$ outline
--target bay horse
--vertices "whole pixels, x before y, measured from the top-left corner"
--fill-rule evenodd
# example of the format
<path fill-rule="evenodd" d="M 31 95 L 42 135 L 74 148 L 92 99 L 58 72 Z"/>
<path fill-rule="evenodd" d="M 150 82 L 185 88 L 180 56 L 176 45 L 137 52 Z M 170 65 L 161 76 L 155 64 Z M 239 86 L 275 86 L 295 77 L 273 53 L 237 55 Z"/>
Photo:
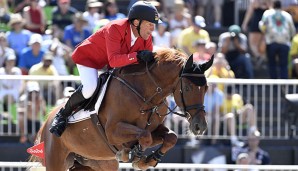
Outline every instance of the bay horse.
<path fill-rule="evenodd" d="M 42 161 L 47 171 L 64 171 L 70 168 L 70 170 L 107 170 L 111 171 L 118 170 L 120 161 L 125 162 L 132 162 L 133 167 L 136 169 L 146 170 L 150 167 L 155 167 L 167 151 L 174 147 L 178 139 L 176 133 L 172 131 L 164 125 L 164 120 L 170 109 L 165 101 L 166 97 L 172 94 L 176 103 L 180 108 L 183 113 L 175 113 L 185 118 L 190 124 L 189 128 L 192 133 L 196 135 L 202 135 L 207 128 L 206 114 L 204 108 L 204 97 L 208 87 L 206 78 L 204 72 L 213 64 L 213 55 L 210 60 L 202 64 L 194 63 L 192 55 L 189 57 L 184 53 L 178 50 L 169 48 L 156 50 L 155 62 L 128 66 L 117 69 L 113 72 L 98 114 L 98 121 L 96 125 L 89 119 L 73 124 L 69 124 L 63 135 L 59 138 L 55 136 L 48 131 L 55 115 L 62 106 L 56 108 L 50 112 L 47 119 L 39 131 L 37 136 L 36 143 L 44 142 L 45 159 Z M 143 153 L 145 149 L 160 145 L 158 149 L 147 156 Z M 103 129 L 103 135 L 98 129 L 99 124 Z"/>

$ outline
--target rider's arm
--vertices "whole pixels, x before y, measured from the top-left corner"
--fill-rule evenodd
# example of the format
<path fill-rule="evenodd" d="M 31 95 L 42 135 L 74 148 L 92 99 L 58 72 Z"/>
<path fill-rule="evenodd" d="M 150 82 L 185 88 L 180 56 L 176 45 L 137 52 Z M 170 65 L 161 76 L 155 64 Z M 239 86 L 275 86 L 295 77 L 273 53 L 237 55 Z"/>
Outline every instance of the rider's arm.
<path fill-rule="evenodd" d="M 118 28 L 111 26 L 107 31 L 105 37 L 106 42 L 107 52 L 110 67 L 121 67 L 132 64 L 137 63 L 137 52 L 130 52 L 124 53 L 126 54 L 121 53 L 121 49 L 124 49 L 120 46 L 130 46 L 130 45 L 125 38 L 121 34 Z M 141 43 L 145 42 L 144 47 L 143 49 L 137 49 L 140 50 L 151 50 L 152 52 L 153 47 L 152 42 L 152 38 L 150 37 L 147 41 L 143 40 L 137 40 L 136 43 L 141 42 Z M 127 47 L 129 49 L 133 47 Z M 135 44 L 135 46 L 139 46 L 137 45 Z"/>

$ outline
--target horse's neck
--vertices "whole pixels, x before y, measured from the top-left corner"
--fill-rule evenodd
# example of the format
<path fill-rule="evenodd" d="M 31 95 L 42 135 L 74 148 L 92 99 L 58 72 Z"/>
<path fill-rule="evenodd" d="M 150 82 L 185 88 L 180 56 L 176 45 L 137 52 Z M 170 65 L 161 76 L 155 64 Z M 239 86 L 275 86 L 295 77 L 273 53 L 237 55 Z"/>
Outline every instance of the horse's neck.
<path fill-rule="evenodd" d="M 116 72 L 116 76 L 118 76 L 127 82 L 134 90 L 138 92 L 142 96 L 147 99 L 157 94 L 152 101 L 158 103 L 172 92 L 175 87 L 177 82 L 179 78 L 179 72 L 181 68 L 173 63 L 163 63 L 159 64 L 153 63 L 155 64 L 147 65 L 148 69 L 143 65 L 133 65 L 125 67 L 120 69 Z"/>

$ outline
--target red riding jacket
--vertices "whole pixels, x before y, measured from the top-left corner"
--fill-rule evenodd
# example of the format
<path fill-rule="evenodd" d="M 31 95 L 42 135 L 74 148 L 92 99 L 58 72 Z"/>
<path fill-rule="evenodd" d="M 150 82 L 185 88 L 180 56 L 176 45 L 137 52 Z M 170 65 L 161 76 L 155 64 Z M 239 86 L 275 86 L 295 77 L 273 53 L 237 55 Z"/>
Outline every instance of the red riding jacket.
<path fill-rule="evenodd" d="M 108 24 L 93 34 L 88 38 L 83 41 L 82 43 L 77 46 L 73 53 L 72 58 L 75 63 L 78 64 L 97 69 L 100 69 L 107 65 L 112 68 L 117 67 L 122 67 L 130 64 L 137 63 L 137 51 L 144 50 L 148 50 L 152 51 L 153 49 L 152 37 L 151 35 L 147 41 L 139 37 L 138 38 L 133 46 L 131 48 L 131 31 L 130 24 L 127 18 L 119 20 L 112 21 Z"/>

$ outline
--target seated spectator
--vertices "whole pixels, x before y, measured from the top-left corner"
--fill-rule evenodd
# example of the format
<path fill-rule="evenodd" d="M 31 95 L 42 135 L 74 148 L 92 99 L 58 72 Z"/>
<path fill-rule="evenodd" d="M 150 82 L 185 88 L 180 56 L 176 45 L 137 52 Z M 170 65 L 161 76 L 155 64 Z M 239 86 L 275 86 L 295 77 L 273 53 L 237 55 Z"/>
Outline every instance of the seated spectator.
<path fill-rule="evenodd" d="M 20 56 L 23 49 L 27 47 L 29 40 L 31 36 L 31 32 L 25 29 L 23 29 L 24 21 L 24 20 L 21 15 L 17 13 L 18 14 L 12 14 L 10 20 L 8 24 L 10 26 L 11 30 L 7 32 L 7 38 L 8 46 L 14 50 L 16 54 L 17 58 L 18 57 Z"/>
<path fill-rule="evenodd" d="M 78 12 L 79 13 L 76 13 L 73 20 L 73 24 L 66 26 L 64 32 L 64 37 L 63 39 L 66 45 L 70 47 L 72 49 L 74 49 L 76 45 L 77 45 L 87 38 L 91 35 L 91 32 L 87 29 L 85 27 L 87 24 L 87 20 L 84 18 L 82 13 Z"/>
<path fill-rule="evenodd" d="M 15 54 L 14 50 L 8 47 L 6 35 L 4 32 L 1 32 L 0 35 L 0 67 L 3 67 L 4 63 L 5 60 L 9 53 L 10 54 Z"/>
<path fill-rule="evenodd" d="M 171 41 L 171 46 L 176 47 L 177 45 L 177 40 L 182 30 L 186 29 L 187 28 L 191 25 L 191 15 L 188 13 L 183 0 L 175 0 L 174 3 L 173 13 L 170 15 L 169 16 L 169 30 L 171 34 L 171 38 L 172 42 Z"/>
<path fill-rule="evenodd" d="M 217 76 L 219 78 L 235 78 L 234 72 L 231 70 L 229 65 L 226 59 L 225 58 L 224 54 L 220 53 L 216 53 L 215 56 L 213 64 L 210 68 L 211 69 L 207 70 L 206 75 L 209 77 L 211 75 Z M 224 84 L 217 84 L 218 88 L 222 91 L 224 91 Z"/>
<path fill-rule="evenodd" d="M 83 16 L 88 22 L 87 27 L 90 32 L 92 32 L 96 25 L 96 22 L 103 18 L 103 16 L 99 13 L 99 9 L 102 8 L 103 4 L 97 0 L 88 0 L 86 4 L 86 10 L 83 14 Z"/>
<path fill-rule="evenodd" d="M 123 13 L 119 13 L 117 4 L 115 0 L 107 0 L 104 6 L 105 11 L 104 12 L 104 18 L 110 20 L 110 21 L 120 19 L 126 18 L 126 17 Z"/>
<path fill-rule="evenodd" d="M 42 44 L 43 49 L 46 49 L 53 53 L 53 57 L 54 55 L 52 62 L 58 73 L 58 75 L 62 75 L 63 76 L 72 74 L 72 70 L 71 69 L 74 64 L 74 63 L 71 58 L 71 55 L 73 50 L 69 47 L 63 43 L 57 38 L 53 37 L 54 35 L 53 30 L 48 29 L 47 31 L 46 29 L 46 37 Z"/>
<path fill-rule="evenodd" d="M 193 22 L 191 26 L 183 30 L 179 36 L 177 44 L 178 48 L 181 48 L 185 53 L 189 55 L 193 54 L 196 50 L 193 46 L 194 42 L 198 40 L 199 39 L 203 39 L 207 41 L 205 42 L 210 42 L 210 39 L 209 34 L 206 30 L 202 29 L 206 26 L 204 17 L 199 16 L 195 16 L 193 20 Z"/>
<path fill-rule="evenodd" d="M 153 39 L 153 45 L 159 47 L 165 47 L 170 48 L 171 46 L 171 36 L 170 32 L 166 31 L 168 24 L 164 22 L 165 23 L 159 24 L 157 26 L 157 30 L 153 31 L 152 35 Z"/>
<path fill-rule="evenodd" d="M 205 109 L 208 117 L 208 124 L 208 130 L 211 132 L 207 133 L 213 135 L 217 136 L 220 135 L 220 131 L 219 133 L 220 127 L 220 116 L 221 118 L 220 110 L 219 110 L 223 103 L 224 99 L 224 93 L 218 88 L 216 84 L 212 83 L 207 84 L 209 85 L 208 91 L 206 92 L 204 102 Z M 211 144 L 215 144 L 216 143 L 216 139 L 212 139 L 211 142 Z M 217 76 L 213 75 L 212 75 L 208 78 L 218 78 Z"/>
<path fill-rule="evenodd" d="M 30 81 L 26 83 L 26 88 L 24 94 L 20 96 L 19 103 L 19 109 L 18 107 L 20 134 L 21 134 L 19 142 L 24 143 L 25 143 L 29 141 L 33 142 L 36 135 L 41 125 L 42 119 L 46 114 L 46 106 L 45 102 L 40 93 L 40 88 L 38 82 L 34 81 Z"/>
<path fill-rule="evenodd" d="M 249 165 L 250 163 L 250 159 L 248 154 L 246 153 L 240 153 L 237 157 L 236 164 L 239 165 Z M 233 171 L 252 171 L 254 170 L 248 169 L 236 169 Z"/>
<path fill-rule="evenodd" d="M 0 102 L 1 100 L 4 104 L 4 108 L 6 112 L 7 110 L 9 105 L 18 101 L 19 97 L 19 93 L 21 89 L 22 81 L 20 80 L 1 80 L 0 85 Z M 21 70 L 17 67 L 15 66 L 16 62 L 16 57 L 13 51 L 12 53 L 10 53 L 6 54 L 5 61 L 5 66 L 0 68 L 0 75 L 8 75 L 6 76 L 13 75 L 21 75 Z"/>
<path fill-rule="evenodd" d="M 45 53 L 41 62 L 36 64 L 31 67 L 29 71 L 29 75 L 35 75 L 54 76 L 58 76 L 58 73 L 56 69 L 52 64 L 53 56 L 53 54 L 49 52 Z M 49 104 L 54 105 L 55 103 L 56 98 L 56 94 L 55 90 L 58 90 L 57 86 L 58 84 L 58 82 L 52 81 L 40 81 L 39 83 L 42 88 L 43 92 L 43 96 L 47 102 Z"/>
<path fill-rule="evenodd" d="M 43 34 L 45 30 L 46 25 L 45 21 L 46 22 L 45 16 L 43 11 L 43 7 L 39 6 L 38 1 L 40 0 L 30 0 L 30 5 L 25 7 L 23 10 L 23 15 L 26 22 L 25 24 L 25 28 L 34 33 Z"/>
<path fill-rule="evenodd" d="M 227 32 L 222 33 L 219 37 L 218 47 L 219 47 L 221 53 L 225 55 L 228 62 L 235 74 L 236 79 L 237 78 L 253 78 L 254 76 L 253 72 L 253 68 L 250 57 L 248 53 L 247 37 L 242 33 L 241 32 L 241 28 L 237 25 L 233 25 L 229 27 L 229 31 Z"/>
<path fill-rule="evenodd" d="M 23 75 L 27 75 L 30 68 L 34 65 L 42 61 L 42 58 L 45 52 L 45 50 L 41 48 L 41 44 L 43 40 L 41 35 L 39 34 L 33 34 L 31 35 L 29 43 L 30 47 L 24 48 L 20 56 L 19 63 L 19 68 L 21 68 L 22 72 Z"/>
<path fill-rule="evenodd" d="M 197 39 L 199 40 L 195 41 L 193 46 L 196 48 L 196 52 L 193 55 L 193 60 L 198 63 L 203 63 L 207 61 L 211 58 L 211 56 L 207 51 L 205 46 L 207 42 L 205 41 L 207 40 L 201 39 Z"/>
<path fill-rule="evenodd" d="M 53 9 L 52 14 L 52 28 L 55 34 L 57 34 L 53 37 L 59 37 L 57 38 L 61 39 L 63 38 L 63 34 L 65 27 L 71 24 L 72 24 L 73 20 L 72 19 L 74 15 L 77 11 L 76 9 L 70 6 L 71 2 L 71 0 L 57 0 L 58 2 L 58 6 Z"/>
<path fill-rule="evenodd" d="M 271 162 L 269 153 L 263 150 L 259 145 L 260 142 L 261 134 L 258 130 L 254 130 L 249 133 L 247 142 L 247 146 L 245 146 L 242 148 L 238 149 L 238 153 L 234 154 L 232 154 L 232 159 L 234 162 L 239 153 L 246 153 L 248 154 L 250 159 L 250 163 L 248 164 L 257 165 L 269 165 Z"/>
<path fill-rule="evenodd" d="M 239 131 L 243 131 L 239 128 L 246 129 L 246 133 L 251 131 L 256 130 L 256 116 L 254 108 L 251 104 L 247 103 L 245 105 L 241 95 L 236 93 L 232 91 L 232 86 L 228 86 L 227 89 L 226 93 L 226 97 L 220 110 L 223 115 L 223 119 L 227 120 L 228 133 L 231 135 L 232 144 L 235 139 L 237 139 L 236 134 L 237 126 Z M 238 143 L 238 146 L 240 146 L 240 143 Z M 242 142 L 241 145 L 245 145 Z"/>

